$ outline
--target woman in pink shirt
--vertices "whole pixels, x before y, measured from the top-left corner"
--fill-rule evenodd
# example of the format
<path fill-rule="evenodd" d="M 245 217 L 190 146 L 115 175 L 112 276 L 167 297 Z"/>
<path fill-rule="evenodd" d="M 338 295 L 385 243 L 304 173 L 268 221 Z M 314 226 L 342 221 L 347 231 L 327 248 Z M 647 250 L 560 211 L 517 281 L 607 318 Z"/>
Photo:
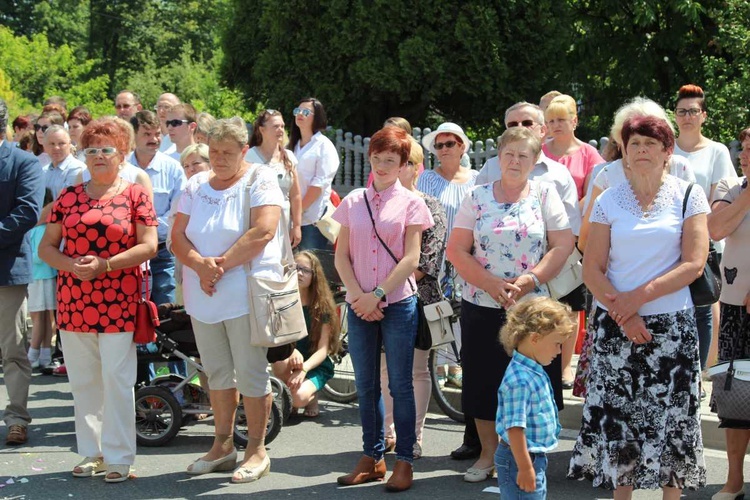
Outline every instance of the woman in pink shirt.
<path fill-rule="evenodd" d="M 396 447 L 397 463 L 385 487 L 392 491 L 402 491 L 411 487 L 416 414 L 412 378 L 413 361 L 417 322 L 416 284 L 413 275 L 419 262 L 422 231 L 433 226 L 433 219 L 423 199 L 400 184 L 398 177 L 408 160 L 411 144 L 405 131 L 395 127 L 386 127 L 372 136 L 369 148 L 369 157 L 374 175 L 374 183 L 366 189 L 354 191 L 344 198 L 332 217 L 341 224 L 335 259 L 336 268 L 347 290 L 349 338 L 349 347 L 355 369 L 355 376 L 363 435 L 363 455 L 352 473 L 338 478 L 338 483 L 346 486 L 381 480 L 385 475 L 384 409 L 381 400 L 380 374 L 381 344 L 386 354 L 386 362 L 390 380 L 389 389 L 394 402 L 394 420 L 398 439 Z"/>
<path fill-rule="evenodd" d="M 594 147 L 576 138 L 574 132 L 578 123 L 576 102 L 571 96 L 563 94 L 553 99 L 545 111 L 545 118 L 551 139 L 543 145 L 543 151 L 548 157 L 565 165 L 570 172 L 576 184 L 579 200 L 583 199 L 587 189 L 590 175 L 595 165 L 606 162 Z"/>

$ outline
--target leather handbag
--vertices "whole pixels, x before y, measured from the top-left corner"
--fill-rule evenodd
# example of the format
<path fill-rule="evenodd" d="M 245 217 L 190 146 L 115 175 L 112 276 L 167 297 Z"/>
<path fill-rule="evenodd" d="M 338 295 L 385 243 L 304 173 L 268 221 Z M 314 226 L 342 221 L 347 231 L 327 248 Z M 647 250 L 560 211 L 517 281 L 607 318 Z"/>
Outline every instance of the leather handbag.
<path fill-rule="evenodd" d="M 340 231 L 340 224 L 332 218 L 335 208 L 331 200 L 328 199 L 323 217 L 313 224 L 317 228 L 318 228 L 322 235 L 333 244 L 335 243 Z"/>
<path fill-rule="evenodd" d="M 424 316 L 427 324 L 431 339 L 431 347 L 435 347 L 455 341 L 455 339 L 451 325 L 451 319 L 453 315 L 453 309 L 449 301 L 445 300 L 433 304 L 423 305 Z"/>
<path fill-rule="evenodd" d="M 146 268 L 144 273 L 139 277 L 139 295 L 136 312 L 135 323 L 135 327 L 133 339 L 136 344 L 147 344 L 156 341 L 156 336 L 155 329 L 160 323 L 157 306 L 150 299 L 150 292 L 148 284 L 148 276 L 149 278 L 148 268 Z M 146 290 L 145 297 L 141 289 L 144 280 L 146 284 Z"/>
<path fill-rule="evenodd" d="M 689 285 L 690 291 L 694 306 L 705 306 L 713 304 L 719 300 L 721 292 L 721 278 L 718 260 L 718 256 L 712 244 L 710 244 L 709 254 L 705 264 L 703 274 Z M 690 193 L 695 184 L 691 183 L 688 187 L 683 201 L 682 210 L 683 220 L 684 217 Z"/>
<path fill-rule="evenodd" d="M 415 348 L 421 350 L 429 350 L 433 347 L 431 330 L 429 325 L 429 321 L 426 316 L 425 307 L 415 288 L 414 284 L 412 284 L 411 279 L 407 277 L 407 280 L 413 293 L 417 294 L 417 314 L 418 318 L 417 331 L 415 339 Z M 374 219 L 370 205 L 365 194 L 364 199 L 377 239 L 397 265 L 399 261 L 380 236 L 376 228 Z"/>
<path fill-rule="evenodd" d="M 712 402 L 716 409 L 719 418 L 731 420 L 750 421 L 750 359 L 737 359 L 733 356 L 731 360 L 723 362 L 709 368 L 708 373 L 713 385 L 712 392 Z M 743 319 L 741 327 L 735 338 L 733 349 L 733 354 L 744 353 L 748 328 L 748 321 L 749 317 L 746 313 Z M 737 349 L 741 343 L 741 349 Z"/>
<path fill-rule="evenodd" d="M 569 294 L 583 283 L 583 269 L 581 261 L 582 256 L 579 250 L 574 247 L 573 251 L 564 264 L 562 269 L 558 275 L 547 282 L 551 298 L 558 299 Z"/>
<path fill-rule="evenodd" d="M 251 332 L 251 345 L 265 347 L 273 347 L 295 342 L 307 336 L 307 330 L 298 285 L 298 276 L 292 250 L 285 213 L 282 209 L 278 229 L 282 242 L 282 275 L 280 280 L 252 275 L 250 261 L 244 264 L 249 295 Z M 244 233 L 250 230 L 251 219 L 250 191 L 259 167 L 256 167 L 245 187 Z"/>

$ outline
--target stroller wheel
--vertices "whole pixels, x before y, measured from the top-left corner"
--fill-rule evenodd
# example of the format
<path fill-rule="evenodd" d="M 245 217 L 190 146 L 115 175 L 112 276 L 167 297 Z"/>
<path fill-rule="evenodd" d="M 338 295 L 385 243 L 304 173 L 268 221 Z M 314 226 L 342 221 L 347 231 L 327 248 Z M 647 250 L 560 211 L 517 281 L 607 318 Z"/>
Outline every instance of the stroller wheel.
<path fill-rule="evenodd" d="M 275 399 L 271 406 L 271 410 L 267 424 L 266 429 L 265 443 L 268 444 L 272 442 L 279 433 L 283 424 L 283 415 L 278 403 Z M 247 435 L 247 417 L 245 413 L 243 404 L 241 401 L 237 408 L 233 436 L 234 443 L 239 447 L 245 448 L 248 442 Z"/>
<path fill-rule="evenodd" d="M 136 439 L 138 444 L 151 447 L 160 446 L 170 441 L 178 432 L 182 423 L 182 414 L 180 405 L 174 396 L 166 388 L 154 387 L 142 387 L 136 392 L 135 399 Z"/>
<path fill-rule="evenodd" d="M 293 409 L 293 400 L 291 392 L 288 386 L 281 380 L 271 375 L 270 381 L 274 399 L 279 405 L 282 411 L 283 419 L 284 423 L 288 420 L 292 413 Z"/>

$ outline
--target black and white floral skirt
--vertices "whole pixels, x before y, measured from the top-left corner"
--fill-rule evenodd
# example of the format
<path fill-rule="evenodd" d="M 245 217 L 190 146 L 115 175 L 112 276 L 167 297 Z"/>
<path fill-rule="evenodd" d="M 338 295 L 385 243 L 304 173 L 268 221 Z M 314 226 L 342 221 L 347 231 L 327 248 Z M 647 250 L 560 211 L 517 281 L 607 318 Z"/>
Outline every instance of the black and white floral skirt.
<path fill-rule="evenodd" d="M 568 473 L 569 479 L 590 479 L 594 486 L 612 490 L 620 486 L 631 486 L 637 489 L 656 489 L 661 487 L 696 488 L 704 486 L 706 477 L 700 422 L 699 376 L 700 372 L 697 332 L 693 309 L 643 317 L 653 340 L 643 345 L 633 344 L 602 308 L 595 311 L 592 329 L 594 336 L 587 396 L 583 411 L 582 426 L 573 451 Z"/>

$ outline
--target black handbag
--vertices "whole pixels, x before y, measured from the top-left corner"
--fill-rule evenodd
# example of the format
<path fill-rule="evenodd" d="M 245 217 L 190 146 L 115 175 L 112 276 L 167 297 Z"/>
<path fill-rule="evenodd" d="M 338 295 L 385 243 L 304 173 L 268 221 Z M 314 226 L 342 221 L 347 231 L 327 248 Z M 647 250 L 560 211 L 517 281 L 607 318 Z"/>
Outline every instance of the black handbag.
<path fill-rule="evenodd" d="M 720 271 L 717 252 L 714 248 L 712 243 L 710 243 L 709 250 L 709 254 L 705 264 L 703 274 L 692 283 L 689 286 L 694 306 L 705 306 L 710 305 L 718 301 L 721 293 L 721 284 Z M 682 210 L 683 220 L 685 213 L 688 199 L 692 189 L 695 184 L 691 183 L 688 187 L 683 202 Z"/>
<path fill-rule="evenodd" d="M 415 340 L 415 348 L 422 350 L 430 350 L 432 346 L 432 337 L 427 319 L 425 315 L 423 302 L 417 293 L 417 311 L 418 319 L 417 332 Z M 395 256 L 390 249 L 379 235 L 376 228 L 374 219 L 370 205 L 365 194 L 364 199 L 376 236 L 381 244 L 397 265 L 399 261 Z M 410 279 L 406 278 L 412 290 L 416 295 L 416 290 Z"/>

